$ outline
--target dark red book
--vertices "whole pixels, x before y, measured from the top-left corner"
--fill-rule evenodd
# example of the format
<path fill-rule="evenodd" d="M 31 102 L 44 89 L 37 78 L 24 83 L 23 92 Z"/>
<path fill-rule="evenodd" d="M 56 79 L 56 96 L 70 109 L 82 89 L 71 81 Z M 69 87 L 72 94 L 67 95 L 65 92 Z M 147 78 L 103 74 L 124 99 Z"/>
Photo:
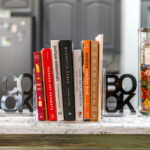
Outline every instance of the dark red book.
<path fill-rule="evenodd" d="M 55 99 L 54 86 L 53 72 L 52 61 L 52 52 L 50 48 L 46 48 L 41 51 L 43 63 L 43 67 L 45 83 L 46 97 L 47 106 L 48 116 L 48 120 L 52 121 L 56 121 L 57 120 L 56 107 Z"/>
<path fill-rule="evenodd" d="M 41 53 L 39 52 L 35 52 L 33 53 L 34 61 L 34 66 L 35 70 L 34 72 L 35 76 L 36 88 L 36 96 L 37 104 L 38 116 L 38 120 L 42 121 L 45 120 L 46 120 L 45 105 L 44 95 L 43 88 L 43 83 L 42 68 L 41 57 Z"/>

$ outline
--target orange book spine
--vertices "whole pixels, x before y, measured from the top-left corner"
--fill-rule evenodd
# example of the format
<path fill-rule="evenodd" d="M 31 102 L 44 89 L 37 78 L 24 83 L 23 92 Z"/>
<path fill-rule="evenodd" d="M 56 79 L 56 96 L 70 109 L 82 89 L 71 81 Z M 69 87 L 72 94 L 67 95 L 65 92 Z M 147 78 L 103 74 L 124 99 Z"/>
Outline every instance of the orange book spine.
<path fill-rule="evenodd" d="M 103 50 L 104 36 L 103 34 L 100 34 L 94 39 L 99 42 L 99 81 L 98 86 L 99 84 L 98 91 L 99 89 L 98 96 L 98 121 L 101 122 L 102 118 L 102 105 L 103 97 L 104 99 L 102 92 L 103 94 L 103 87 L 102 89 L 103 80 L 102 75 L 103 77 Z"/>
<path fill-rule="evenodd" d="M 99 74 L 99 67 L 98 69 L 99 65 L 99 43 L 96 41 L 92 41 L 91 44 L 91 120 L 94 121 L 98 121 L 98 90 Z"/>
<path fill-rule="evenodd" d="M 45 120 L 48 120 L 48 115 L 47 104 L 46 95 L 45 82 L 44 69 L 44 68 L 43 64 L 44 66 L 43 61 L 42 52 L 41 54 L 42 66 L 43 80 L 43 89 L 44 93 L 45 105 Z"/>
<path fill-rule="evenodd" d="M 91 120 L 91 97 L 90 99 L 91 95 L 90 92 L 91 76 L 91 68 L 90 64 L 91 60 L 91 42 L 88 40 L 84 40 L 83 43 L 83 78 L 84 76 L 83 82 L 84 86 L 83 90 L 84 94 L 84 120 Z"/>

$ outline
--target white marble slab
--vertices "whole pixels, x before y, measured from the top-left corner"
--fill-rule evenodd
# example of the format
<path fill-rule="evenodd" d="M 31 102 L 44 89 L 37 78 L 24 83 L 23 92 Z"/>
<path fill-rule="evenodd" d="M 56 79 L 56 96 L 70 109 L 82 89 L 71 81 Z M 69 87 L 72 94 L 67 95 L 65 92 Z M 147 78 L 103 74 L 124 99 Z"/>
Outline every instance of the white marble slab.
<path fill-rule="evenodd" d="M 134 116 L 136 117 L 131 116 L 133 117 L 113 117 L 103 118 L 103 120 L 101 123 L 97 122 L 47 122 L 49 121 L 44 122 L 40 122 L 35 119 L 35 117 L 0 117 L 0 134 L 150 134 L 150 117 L 140 117 Z"/>

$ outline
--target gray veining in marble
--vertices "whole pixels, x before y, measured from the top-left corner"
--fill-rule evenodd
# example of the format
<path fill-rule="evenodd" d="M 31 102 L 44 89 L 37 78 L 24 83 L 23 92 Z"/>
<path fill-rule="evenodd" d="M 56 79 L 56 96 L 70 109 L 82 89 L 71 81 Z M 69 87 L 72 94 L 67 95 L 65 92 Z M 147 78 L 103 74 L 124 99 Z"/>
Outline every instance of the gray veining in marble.
<path fill-rule="evenodd" d="M 100 124 L 100 122 L 63 122 L 65 121 L 59 122 L 47 122 L 49 121 L 40 122 L 35 119 L 35 117 L 6 117 L 0 118 L 0 134 L 150 134 L 150 117 L 140 117 L 134 116 L 136 117 L 131 116 L 133 117 L 111 117 L 103 118 L 103 120 Z"/>

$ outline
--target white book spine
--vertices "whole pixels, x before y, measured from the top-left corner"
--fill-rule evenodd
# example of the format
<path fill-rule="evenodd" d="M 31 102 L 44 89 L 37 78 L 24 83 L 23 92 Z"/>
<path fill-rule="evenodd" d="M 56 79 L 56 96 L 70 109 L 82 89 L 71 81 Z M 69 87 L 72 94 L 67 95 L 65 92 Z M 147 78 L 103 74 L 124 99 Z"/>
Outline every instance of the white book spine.
<path fill-rule="evenodd" d="M 59 40 L 52 40 L 51 42 L 52 56 L 53 68 L 54 76 L 55 94 L 56 104 L 57 116 L 57 120 L 59 121 L 64 120 L 63 104 L 62 89 L 61 73 L 60 64 L 59 48 Z"/>
<path fill-rule="evenodd" d="M 73 56 L 74 72 L 74 82 L 75 98 L 75 103 L 76 119 L 78 121 L 83 121 L 83 83 L 82 68 L 82 51 L 80 50 L 73 50 Z"/>

